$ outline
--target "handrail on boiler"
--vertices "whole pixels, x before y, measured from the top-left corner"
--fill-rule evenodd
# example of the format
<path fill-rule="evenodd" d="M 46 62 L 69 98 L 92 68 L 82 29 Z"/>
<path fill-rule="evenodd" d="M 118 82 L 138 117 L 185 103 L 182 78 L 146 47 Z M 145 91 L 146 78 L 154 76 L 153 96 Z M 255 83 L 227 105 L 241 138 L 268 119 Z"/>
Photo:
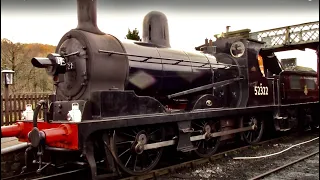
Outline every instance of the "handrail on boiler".
<path fill-rule="evenodd" d="M 200 64 L 202 65 L 197 67 L 203 67 L 210 64 L 213 65 L 220 65 L 227 66 L 223 68 L 238 67 L 243 67 L 245 66 L 240 66 L 231 64 L 219 63 L 211 63 L 205 62 L 207 63 L 197 61 L 193 61 L 180 59 L 170 58 L 157 57 L 147 56 L 137 55 L 125 53 L 110 51 L 102 50 L 98 50 L 99 53 L 105 53 L 109 55 L 110 56 L 114 54 L 119 55 L 137 57 L 144 58 L 146 59 L 140 60 L 134 60 L 130 59 L 130 61 L 143 62 L 150 63 L 161 64 L 176 65 L 185 66 L 187 65 L 178 64 L 182 62 L 187 62 Z M 169 60 L 175 61 L 177 61 L 173 63 L 155 62 L 146 62 L 151 59 Z"/>

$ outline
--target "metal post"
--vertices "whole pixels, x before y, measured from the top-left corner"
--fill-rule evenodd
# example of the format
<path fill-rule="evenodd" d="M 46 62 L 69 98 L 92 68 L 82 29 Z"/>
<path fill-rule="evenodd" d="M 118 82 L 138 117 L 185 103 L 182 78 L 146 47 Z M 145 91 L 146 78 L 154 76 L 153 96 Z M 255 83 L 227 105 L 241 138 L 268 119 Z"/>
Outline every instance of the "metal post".
<path fill-rule="evenodd" d="M 6 121 L 5 125 L 9 125 L 9 85 L 7 84 L 5 84 L 4 92 L 5 108 L 5 121 Z"/>
<path fill-rule="evenodd" d="M 6 121 L 5 125 L 9 125 L 9 106 L 10 108 L 9 99 L 9 85 L 12 85 L 13 83 L 13 77 L 14 71 L 10 70 L 2 70 L 1 73 L 2 73 L 2 77 L 4 81 L 4 94 L 5 106 L 4 104 L 5 108 L 5 123 Z"/>
<path fill-rule="evenodd" d="M 318 90 L 320 86 L 319 83 L 319 45 L 316 52 L 317 54 L 317 80 Z"/>

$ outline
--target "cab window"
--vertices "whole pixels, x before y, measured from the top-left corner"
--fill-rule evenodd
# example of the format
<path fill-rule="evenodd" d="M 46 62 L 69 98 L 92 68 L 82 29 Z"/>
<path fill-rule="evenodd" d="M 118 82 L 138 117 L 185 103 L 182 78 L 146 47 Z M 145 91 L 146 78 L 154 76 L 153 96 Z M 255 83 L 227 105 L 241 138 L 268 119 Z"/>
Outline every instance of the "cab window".
<path fill-rule="evenodd" d="M 301 89 L 300 76 L 292 75 L 294 76 L 290 76 L 289 78 L 290 84 L 290 88 L 293 89 Z"/>
<path fill-rule="evenodd" d="M 313 78 L 308 78 L 308 76 L 305 80 L 306 85 L 308 89 L 313 90 L 314 90 L 316 86 L 315 81 L 315 79 Z"/>

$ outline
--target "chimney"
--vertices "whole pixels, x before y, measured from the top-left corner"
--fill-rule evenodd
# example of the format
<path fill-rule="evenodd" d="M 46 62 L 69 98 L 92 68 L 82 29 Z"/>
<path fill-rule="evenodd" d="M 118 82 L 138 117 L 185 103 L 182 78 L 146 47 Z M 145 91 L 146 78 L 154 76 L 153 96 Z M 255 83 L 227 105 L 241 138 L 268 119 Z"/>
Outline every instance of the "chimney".
<path fill-rule="evenodd" d="M 212 46 L 213 44 L 211 38 L 209 41 L 209 46 Z"/>
<path fill-rule="evenodd" d="M 106 34 L 102 32 L 101 32 L 97 26 L 97 13 L 96 0 L 77 0 L 77 7 L 78 21 L 78 25 L 76 29 L 85 31 L 90 32 L 96 34 Z"/>
<path fill-rule="evenodd" d="M 230 26 L 226 26 L 226 33 L 228 33 L 230 28 Z"/>
<path fill-rule="evenodd" d="M 208 39 L 206 37 L 205 41 L 205 45 L 208 45 Z"/>

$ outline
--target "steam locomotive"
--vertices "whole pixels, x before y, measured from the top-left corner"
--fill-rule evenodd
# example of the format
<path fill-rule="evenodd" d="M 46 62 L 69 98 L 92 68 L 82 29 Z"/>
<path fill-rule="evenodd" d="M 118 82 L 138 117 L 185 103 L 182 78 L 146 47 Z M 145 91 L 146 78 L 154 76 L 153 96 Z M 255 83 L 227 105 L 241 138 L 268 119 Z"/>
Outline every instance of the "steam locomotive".
<path fill-rule="evenodd" d="M 166 17 L 162 12 L 153 11 L 146 15 L 143 21 L 143 30 L 142 41 L 120 40 L 99 30 L 96 21 L 96 0 L 77 0 L 78 16 L 78 26 L 65 34 L 61 39 L 55 51 L 46 57 L 35 57 L 31 61 L 34 67 L 43 68 L 53 77 L 57 92 L 50 97 L 50 101 L 39 101 L 34 111 L 33 119 L 20 120 L 14 125 L 1 127 L 1 137 L 16 136 L 21 141 L 30 142 L 30 146 L 26 150 L 26 159 L 30 159 L 30 154 L 36 153 L 36 161 L 39 165 L 38 172 L 40 172 L 51 164 L 58 166 L 67 161 L 51 158 L 57 152 L 64 153 L 73 152 L 66 157 L 79 164 L 90 167 L 92 179 L 96 179 L 108 173 L 124 172 L 131 175 L 140 175 L 154 168 L 160 160 L 164 148 L 170 146 L 181 152 L 193 152 L 200 157 L 208 157 L 216 152 L 221 142 L 234 138 L 239 133 L 244 141 L 250 144 L 258 143 L 264 134 L 266 121 L 270 121 L 279 132 L 304 126 L 318 127 L 318 118 L 315 109 L 319 108 L 318 86 L 316 82 L 316 73 L 284 71 L 273 52 L 263 49 L 265 43 L 246 38 L 222 38 L 210 43 L 201 51 L 189 52 L 170 48 L 168 23 Z M 41 108 L 44 112 L 44 119 L 37 119 Z M 30 167 L 27 162 L 24 171 Z M 103 171 L 97 170 L 103 166 Z"/>

